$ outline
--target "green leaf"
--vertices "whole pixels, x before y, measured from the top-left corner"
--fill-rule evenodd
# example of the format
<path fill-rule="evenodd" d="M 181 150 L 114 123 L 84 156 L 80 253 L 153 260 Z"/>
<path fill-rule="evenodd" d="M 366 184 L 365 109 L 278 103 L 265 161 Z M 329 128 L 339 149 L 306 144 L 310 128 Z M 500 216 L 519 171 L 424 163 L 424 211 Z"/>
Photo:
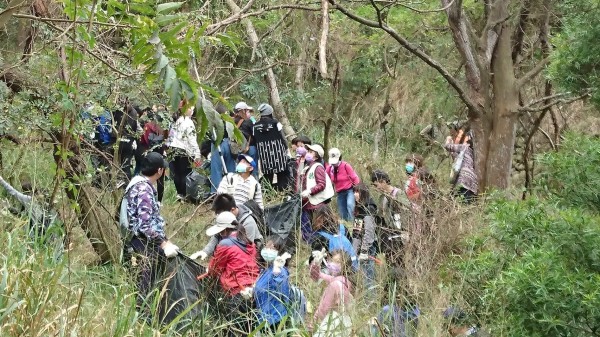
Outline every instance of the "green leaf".
<path fill-rule="evenodd" d="M 168 57 L 163 54 L 162 54 L 159 59 L 158 61 L 154 72 L 156 73 L 160 73 L 160 72 L 164 67 L 168 65 L 169 61 Z"/>
<path fill-rule="evenodd" d="M 155 45 L 159 44 L 161 41 L 159 37 L 159 35 L 158 31 L 155 31 L 153 35 L 149 40 L 148 38 L 148 43 Z"/>
<path fill-rule="evenodd" d="M 176 73 L 174 69 L 169 65 L 167 65 L 164 69 L 164 90 L 165 92 L 169 92 L 169 90 L 173 82 L 176 78 Z"/>
<path fill-rule="evenodd" d="M 156 17 L 155 22 L 160 26 L 164 26 L 168 24 L 178 20 L 181 16 L 177 14 L 174 14 L 170 15 L 161 15 Z M 184 22 L 184 24 L 187 24 L 187 22 Z"/>
<path fill-rule="evenodd" d="M 203 110 L 208 120 L 209 124 L 209 130 L 214 139 L 216 144 L 220 144 L 223 138 L 224 134 L 224 130 L 222 126 L 222 120 L 220 114 L 216 110 L 213 105 L 210 101 L 206 99 L 202 99 L 202 104 Z"/>
<path fill-rule="evenodd" d="M 170 100 L 170 105 L 171 111 L 177 111 L 178 109 L 179 102 L 181 98 L 181 87 L 179 81 L 180 80 L 175 80 L 171 86 L 169 94 Z"/>
<path fill-rule="evenodd" d="M 188 23 L 187 21 L 182 21 L 184 22 L 181 22 L 173 28 L 166 32 L 159 35 L 160 39 L 163 41 L 169 40 L 176 36 Z"/>
<path fill-rule="evenodd" d="M 157 8 L 157 13 L 161 13 L 165 12 L 166 13 L 173 11 L 180 8 L 184 3 L 185 2 L 170 2 L 166 3 L 163 3 L 158 5 Z"/>

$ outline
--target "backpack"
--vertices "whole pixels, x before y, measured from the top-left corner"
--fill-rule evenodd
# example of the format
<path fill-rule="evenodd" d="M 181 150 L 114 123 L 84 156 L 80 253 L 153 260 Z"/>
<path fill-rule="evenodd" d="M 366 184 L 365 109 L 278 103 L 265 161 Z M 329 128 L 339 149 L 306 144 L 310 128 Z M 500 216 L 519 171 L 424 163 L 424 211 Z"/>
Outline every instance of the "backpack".
<path fill-rule="evenodd" d="M 95 131 L 95 137 L 101 145 L 106 145 L 111 143 L 113 139 L 112 124 L 112 120 L 109 112 L 105 110 L 104 112 L 94 119 L 97 124 Z"/>
<path fill-rule="evenodd" d="M 121 239 L 126 243 L 132 239 L 134 233 L 130 227 L 129 219 L 127 214 L 128 202 L 127 198 L 128 194 L 132 187 L 138 184 L 146 181 L 146 179 L 140 176 L 135 176 L 130 182 L 126 188 L 121 201 L 118 212 L 119 216 L 119 227 L 121 235 Z"/>
<path fill-rule="evenodd" d="M 358 269 L 358 261 L 355 250 L 350 241 L 346 235 L 346 229 L 344 225 L 340 223 L 339 228 L 339 234 L 333 234 L 327 233 L 323 231 L 316 232 L 328 240 L 328 251 L 331 252 L 337 250 L 342 250 L 348 254 L 351 257 L 353 269 Z"/>
<path fill-rule="evenodd" d="M 260 207 L 256 201 L 252 199 L 250 199 L 244 203 L 244 206 L 250 210 L 251 212 L 250 216 L 251 215 L 254 219 L 262 233 L 266 233 L 266 224 L 264 216 L 264 212 Z"/>

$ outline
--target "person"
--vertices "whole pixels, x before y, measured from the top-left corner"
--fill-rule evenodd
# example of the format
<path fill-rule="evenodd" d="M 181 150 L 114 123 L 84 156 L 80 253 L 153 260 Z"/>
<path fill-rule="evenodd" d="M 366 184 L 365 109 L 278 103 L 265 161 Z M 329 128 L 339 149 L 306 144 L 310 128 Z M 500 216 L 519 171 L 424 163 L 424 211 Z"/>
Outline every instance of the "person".
<path fill-rule="evenodd" d="M 256 163 L 250 155 L 244 154 L 240 154 L 238 157 L 238 163 L 236 167 L 236 174 L 229 173 L 221 182 L 217 190 L 217 194 L 227 193 L 233 195 L 237 205 L 243 205 L 249 200 L 253 200 L 259 205 L 260 209 L 264 209 L 261 186 L 252 173 L 258 169 Z"/>
<path fill-rule="evenodd" d="M 217 131 L 213 129 L 210 134 L 211 147 L 210 158 L 210 170 L 211 192 L 214 194 L 220 184 L 223 177 L 228 173 L 235 171 L 235 160 L 231 153 L 230 136 L 226 130 L 226 123 L 224 120 L 223 124 L 223 138 L 220 144 L 216 144 Z M 218 104 L 215 109 L 221 115 L 227 114 L 228 112 L 226 107 L 222 104 Z"/>
<path fill-rule="evenodd" d="M 474 156 L 473 141 L 470 135 L 457 124 L 451 124 L 450 129 L 450 136 L 447 137 L 444 147 L 451 155 L 455 162 L 452 169 L 455 170 L 458 164 L 457 176 L 452 180 L 454 196 L 461 197 L 466 204 L 472 203 L 477 196 L 478 190 L 478 178 L 475 171 L 474 162 Z"/>
<path fill-rule="evenodd" d="M 325 262 L 327 273 L 322 272 L 320 267 L 321 261 L 316 258 L 310 265 L 310 275 L 313 280 L 321 280 L 325 281 L 327 285 L 323 292 L 317 308 L 312 319 L 309 323 L 308 328 L 314 332 L 313 336 L 326 337 L 339 337 L 351 335 L 351 322 L 347 312 L 351 307 L 353 300 L 353 283 L 351 279 L 352 269 L 350 257 L 343 250 L 337 250 L 332 253 L 330 258 Z"/>
<path fill-rule="evenodd" d="M 248 144 L 247 153 L 255 162 L 258 162 L 258 154 L 256 146 L 256 140 L 252 136 L 254 123 L 256 122 L 256 119 L 252 116 L 253 108 L 244 102 L 238 102 L 234 108 L 234 115 L 235 113 L 234 121 L 236 125 L 242 133 L 246 139 Z M 258 178 L 258 170 L 254 170 L 253 175 Z"/>
<path fill-rule="evenodd" d="M 268 239 L 260 254 L 263 260 L 267 263 L 267 267 L 262 271 L 258 278 L 254 287 L 254 296 L 259 315 L 260 322 L 266 321 L 267 326 L 265 330 L 276 331 L 285 316 L 289 314 L 293 317 L 293 310 L 289 310 L 296 306 L 292 302 L 292 287 L 289 280 L 289 272 L 287 268 L 287 262 L 290 257 L 289 253 L 284 251 L 285 246 L 282 241 L 274 237 Z"/>
<path fill-rule="evenodd" d="M 311 228 L 312 215 L 315 209 L 325 203 L 328 203 L 334 194 L 333 186 L 329 177 L 326 173 L 325 168 L 321 162 L 324 154 L 322 146 L 318 144 L 306 145 L 307 152 L 304 158 L 305 166 L 301 174 L 302 190 L 300 194 L 302 198 L 302 205 L 301 228 L 302 236 L 303 240 L 309 243 L 312 240 L 313 232 Z"/>
<path fill-rule="evenodd" d="M 292 175 L 291 179 L 294 183 L 294 193 L 300 193 L 301 183 L 300 177 L 303 170 L 305 166 L 305 162 L 304 158 L 307 152 L 305 145 L 311 145 L 312 141 L 308 137 L 304 136 L 298 136 L 291 140 L 291 152 L 295 157 L 292 164 Z"/>
<path fill-rule="evenodd" d="M 115 110 L 113 113 L 113 119 L 115 122 L 116 133 L 118 137 L 118 144 L 117 151 L 121 173 L 125 175 L 125 181 L 122 177 L 117 183 L 117 188 L 120 188 L 130 181 L 133 176 L 133 159 L 138 145 L 136 139 L 136 135 L 138 123 L 138 112 L 139 108 L 134 106 L 127 102 L 124 107 L 125 111 L 119 110 Z"/>
<path fill-rule="evenodd" d="M 272 187 L 278 191 L 284 191 L 289 187 L 290 177 L 288 166 L 289 157 L 286 142 L 282 132 L 283 126 L 278 120 L 273 117 L 273 108 L 268 104 L 263 103 L 258 108 L 260 115 L 260 119 L 253 125 L 253 138 L 255 138 L 261 169 L 265 179 Z"/>
<path fill-rule="evenodd" d="M 233 196 L 229 194 L 218 194 L 214 199 L 212 208 L 217 217 L 224 212 L 229 212 L 235 215 L 237 220 L 244 228 L 245 234 L 248 239 L 255 244 L 258 248 L 262 247 L 263 237 L 258 227 L 258 225 L 253 215 L 252 211 L 242 204 L 237 204 Z M 223 235 L 218 234 L 211 236 L 209 241 L 203 249 L 191 255 L 190 258 L 195 259 L 199 258 L 204 261 L 207 257 L 212 256 L 219 242 Z"/>
<path fill-rule="evenodd" d="M 292 153 L 296 153 L 297 149 L 300 148 L 304 148 L 306 144 L 307 145 L 311 145 L 312 141 L 307 136 L 301 135 L 302 136 L 297 136 L 292 139 L 290 143 L 291 143 L 291 151 Z"/>
<path fill-rule="evenodd" d="M 248 238 L 245 233 L 245 228 L 239 224 L 234 214 L 230 212 L 222 212 L 216 217 L 215 224 L 206 230 L 206 234 L 210 237 L 219 234 L 222 238 L 218 244 L 208 266 L 208 275 L 218 277 L 220 287 L 225 296 L 225 319 L 229 322 L 228 331 L 229 336 L 247 335 L 251 332 L 254 324 L 250 314 L 254 304 L 251 300 L 252 288 L 258 277 L 259 271 L 256 259 L 256 247 Z"/>
<path fill-rule="evenodd" d="M 368 287 L 372 285 L 375 279 L 374 259 L 377 253 L 377 243 L 376 226 L 377 206 L 371 197 L 368 187 L 363 183 L 359 183 L 354 190 L 354 195 L 356 200 L 357 206 L 355 210 L 354 223 L 354 227 L 352 231 L 353 247 L 358 254 L 358 258 L 361 270 L 365 275 Z"/>
<path fill-rule="evenodd" d="M 326 250 L 325 251 L 330 253 L 339 249 L 344 250 L 346 254 L 350 257 L 354 268 L 358 268 L 358 262 L 355 250 L 351 242 L 352 236 L 344 224 L 339 222 L 337 217 L 334 214 L 329 205 L 324 204 L 314 210 L 312 228 L 315 234 L 313 239 L 311 242 L 311 249 L 313 252 Z"/>
<path fill-rule="evenodd" d="M 354 195 L 354 187 L 360 183 L 360 179 L 350 164 L 342 160 L 342 152 L 337 148 L 332 148 L 329 152 L 329 165 L 326 171 L 334 186 L 337 196 L 338 211 L 342 219 L 346 221 L 353 221 L 354 219 L 355 200 Z"/>
<path fill-rule="evenodd" d="M 178 113 L 178 117 L 170 130 L 169 137 L 167 142 L 172 160 L 173 178 L 178 200 L 185 200 L 186 196 L 186 181 L 187 175 L 191 173 L 194 166 L 198 167 L 201 163 L 201 156 L 199 147 L 197 141 L 196 130 L 192 116 L 194 113 L 194 106 L 189 107 L 184 113 L 182 110 L 188 104 L 185 100 L 180 103 Z"/>
<path fill-rule="evenodd" d="M 91 158 L 91 162 L 96 173 L 92 182 L 94 187 L 103 188 L 103 178 L 109 170 L 114 153 L 113 145 L 115 144 L 116 140 L 115 134 L 112 129 L 112 117 L 109 111 L 88 101 L 84 106 L 81 116 L 82 121 L 91 123 L 95 131 L 88 136 L 82 137 L 90 142 L 93 147 Z"/>
<path fill-rule="evenodd" d="M 129 233 L 125 243 L 125 256 L 132 258 L 127 265 L 138 275 L 137 284 L 138 296 L 136 301 L 139 309 L 144 302 L 159 274 L 165 259 L 177 256 L 180 249 L 168 239 L 165 230 L 165 221 L 161 215 L 157 197 L 157 192 L 154 186 L 159 178 L 163 175 L 168 164 L 160 154 L 151 151 L 142 160 L 141 174 L 133 178 L 127 186 L 124 197 L 126 202 L 126 226 Z"/>
<path fill-rule="evenodd" d="M 409 154 L 405 159 L 405 172 L 408 178 L 407 179 L 404 186 L 404 191 L 408 199 L 414 207 L 417 207 L 421 196 L 421 182 L 419 178 L 419 171 L 423 166 L 423 159 L 421 155 L 415 154 Z"/>
<path fill-rule="evenodd" d="M 166 148 L 164 140 L 168 137 L 168 133 L 161 126 L 162 118 L 160 113 L 166 113 L 164 106 L 161 105 L 157 107 L 155 106 L 151 109 L 147 109 L 140 119 L 143 120 L 142 133 L 138 143 L 138 152 L 142 157 L 149 151 L 158 153 L 164 156 L 165 154 Z M 165 177 L 163 174 L 157 182 L 158 200 L 161 204 L 164 196 L 165 183 Z"/>

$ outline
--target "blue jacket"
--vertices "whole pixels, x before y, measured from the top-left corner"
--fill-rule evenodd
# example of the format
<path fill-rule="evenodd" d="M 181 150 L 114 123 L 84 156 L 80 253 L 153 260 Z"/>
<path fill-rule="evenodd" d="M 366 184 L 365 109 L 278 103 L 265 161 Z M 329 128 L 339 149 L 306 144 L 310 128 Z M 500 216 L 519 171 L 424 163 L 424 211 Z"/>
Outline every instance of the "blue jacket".
<path fill-rule="evenodd" d="M 254 290 L 254 294 L 261 321 L 266 320 L 270 325 L 274 325 L 280 322 L 284 316 L 288 315 L 288 308 L 290 305 L 290 294 L 289 273 L 287 268 L 283 267 L 279 275 L 274 275 L 272 266 L 269 267 L 263 271 L 256 282 Z"/>
<path fill-rule="evenodd" d="M 330 253 L 336 250 L 342 250 L 346 252 L 351 259 L 353 268 L 357 271 L 358 265 L 358 261 L 357 257 L 356 252 L 350 241 L 346 236 L 346 229 L 344 225 L 340 223 L 339 228 L 339 234 L 333 234 L 322 231 L 316 232 L 328 240 L 328 250 Z"/>

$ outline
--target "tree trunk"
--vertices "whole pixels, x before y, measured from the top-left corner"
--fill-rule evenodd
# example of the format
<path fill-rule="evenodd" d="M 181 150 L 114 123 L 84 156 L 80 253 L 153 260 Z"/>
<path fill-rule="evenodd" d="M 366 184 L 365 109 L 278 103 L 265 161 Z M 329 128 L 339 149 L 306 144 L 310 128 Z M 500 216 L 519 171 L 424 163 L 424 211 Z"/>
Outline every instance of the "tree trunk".
<path fill-rule="evenodd" d="M 266 72 L 266 82 L 269 88 L 270 101 L 274 108 L 276 116 L 283 126 L 283 131 L 287 138 L 291 138 L 296 134 L 287 116 L 285 109 L 281 100 L 278 88 L 277 81 L 272 65 L 272 62 L 267 55 L 261 55 L 269 67 Z M 259 38 L 253 25 L 249 19 L 243 19 L 242 22 L 244 24 L 252 47 L 255 52 L 259 50 Z M 236 14 L 240 12 L 241 8 L 236 4 L 234 0 L 226 0 L 227 4 L 233 13 Z M 260 54 L 265 54 L 261 50 Z"/>
<path fill-rule="evenodd" d="M 319 68 L 320 74 L 322 78 L 328 78 L 327 59 L 327 41 L 329 33 L 329 15 L 328 11 L 329 9 L 329 5 L 328 0 L 321 0 L 322 11 L 321 34 L 319 45 Z"/>

